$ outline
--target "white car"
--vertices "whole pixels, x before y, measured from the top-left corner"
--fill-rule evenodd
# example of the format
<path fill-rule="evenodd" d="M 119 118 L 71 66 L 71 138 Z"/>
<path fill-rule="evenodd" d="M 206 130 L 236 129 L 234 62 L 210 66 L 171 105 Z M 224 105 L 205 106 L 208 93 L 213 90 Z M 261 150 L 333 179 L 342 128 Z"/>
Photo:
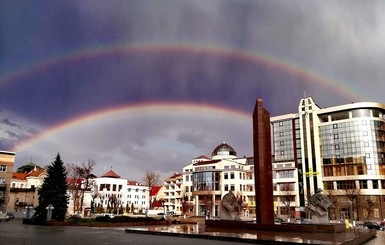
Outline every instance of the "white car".
<path fill-rule="evenodd" d="M 114 216 L 113 214 L 107 213 L 103 213 L 99 216 L 107 216 L 111 218 L 115 217 Z"/>

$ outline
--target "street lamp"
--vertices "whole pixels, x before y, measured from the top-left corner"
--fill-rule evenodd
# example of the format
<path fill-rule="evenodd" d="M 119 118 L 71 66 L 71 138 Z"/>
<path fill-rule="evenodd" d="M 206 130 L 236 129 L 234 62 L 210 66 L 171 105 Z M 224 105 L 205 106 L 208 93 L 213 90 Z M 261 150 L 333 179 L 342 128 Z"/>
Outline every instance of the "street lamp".
<path fill-rule="evenodd" d="M 353 202 L 351 200 L 347 201 L 349 202 L 350 208 L 350 213 L 351 223 L 353 226 L 353 221 L 354 219 L 353 214 L 353 210 L 352 206 Z"/>
<path fill-rule="evenodd" d="M 29 205 L 28 205 L 24 208 L 26 208 L 26 218 L 29 219 L 30 217 L 30 212 L 32 208 L 33 210 L 33 206 Z"/>
<path fill-rule="evenodd" d="M 46 207 L 47 213 L 47 220 L 51 220 L 52 218 L 52 211 L 54 208 L 52 204 L 50 204 Z"/>

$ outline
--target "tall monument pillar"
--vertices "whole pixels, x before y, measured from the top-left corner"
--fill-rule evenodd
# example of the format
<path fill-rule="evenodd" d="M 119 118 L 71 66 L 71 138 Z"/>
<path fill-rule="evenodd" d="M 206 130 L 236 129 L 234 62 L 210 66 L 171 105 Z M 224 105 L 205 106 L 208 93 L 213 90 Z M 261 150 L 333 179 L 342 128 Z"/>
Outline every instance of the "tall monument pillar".
<path fill-rule="evenodd" d="M 254 159 L 255 193 L 256 213 L 257 223 L 262 224 L 274 224 L 273 188 L 272 171 L 271 141 L 270 128 L 270 113 L 262 107 L 262 99 L 257 99 L 253 115 L 253 141 Z"/>

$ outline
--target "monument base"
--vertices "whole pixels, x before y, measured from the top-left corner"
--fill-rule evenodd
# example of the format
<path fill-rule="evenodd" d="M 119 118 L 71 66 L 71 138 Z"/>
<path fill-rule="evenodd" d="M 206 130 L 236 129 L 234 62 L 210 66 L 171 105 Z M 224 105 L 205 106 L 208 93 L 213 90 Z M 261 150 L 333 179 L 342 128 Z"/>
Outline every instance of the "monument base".
<path fill-rule="evenodd" d="M 238 229 L 261 230 L 274 231 L 287 232 L 291 232 L 295 231 L 298 232 L 321 233 L 338 233 L 346 231 L 346 224 L 302 224 L 292 223 L 270 224 L 259 224 L 250 222 L 242 221 L 220 220 L 206 220 L 205 224 L 207 228 L 225 228 Z"/>

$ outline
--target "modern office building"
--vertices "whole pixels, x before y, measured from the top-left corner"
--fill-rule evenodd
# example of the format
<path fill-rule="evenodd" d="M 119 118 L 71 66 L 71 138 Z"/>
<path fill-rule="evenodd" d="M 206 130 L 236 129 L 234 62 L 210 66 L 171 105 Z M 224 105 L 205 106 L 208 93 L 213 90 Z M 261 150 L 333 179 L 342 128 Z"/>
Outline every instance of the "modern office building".
<path fill-rule="evenodd" d="M 333 219 L 347 218 L 361 220 L 369 218 L 375 220 L 382 220 L 385 216 L 385 105 L 370 102 L 354 103 L 327 108 L 321 108 L 310 98 L 305 98 L 300 101 L 297 113 L 271 117 L 272 136 L 273 167 L 276 171 L 274 181 L 275 200 L 278 207 L 278 214 L 286 213 L 291 215 L 295 212 L 305 211 L 306 201 L 320 187 L 333 201 L 334 209 L 331 215 Z"/>
<path fill-rule="evenodd" d="M 4 213 L 6 212 L 8 208 L 7 208 L 9 200 L 10 190 L 13 170 L 15 157 L 15 153 L 13 152 L 4 151 L 0 151 L 0 212 Z"/>

